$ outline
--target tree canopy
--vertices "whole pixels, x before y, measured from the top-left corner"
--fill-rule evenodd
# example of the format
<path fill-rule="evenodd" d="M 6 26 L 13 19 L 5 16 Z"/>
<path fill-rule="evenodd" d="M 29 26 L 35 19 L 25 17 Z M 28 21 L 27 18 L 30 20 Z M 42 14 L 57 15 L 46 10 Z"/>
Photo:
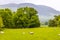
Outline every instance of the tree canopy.
<path fill-rule="evenodd" d="M 60 15 L 56 16 L 55 15 L 53 20 L 49 20 L 49 26 L 56 27 L 60 26 Z"/>
<path fill-rule="evenodd" d="M 40 21 L 37 14 L 39 13 L 33 8 L 29 7 L 21 7 L 23 8 L 18 8 L 17 11 L 13 12 L 9 9 L 8 8 L 2 9 L 0 9 L 0 14 L 3 20 L 4 27 L 9 28 L 27 28 L 36 27 L 40 27 Z"/>
<path fill-rule="evenodd" d="M 15 24 L 15 26 L 20 27 L 26 28 L 26 27 L 30 28 L 28 27 L 39 27 L 40 25 L 40 21 L 39 21 L 37 13 L 38 13 L 34 8 L 26 7 L 22 8 L 17 9 L 17 11 L 14 18 Z"/>

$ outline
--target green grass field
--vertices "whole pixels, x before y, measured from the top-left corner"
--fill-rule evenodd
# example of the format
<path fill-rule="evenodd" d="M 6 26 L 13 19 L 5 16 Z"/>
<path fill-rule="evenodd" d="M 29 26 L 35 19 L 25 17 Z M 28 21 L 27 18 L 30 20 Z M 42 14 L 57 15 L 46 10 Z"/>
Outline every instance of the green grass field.
<path fill-rule="evenodd" d="M 57 34 L 60 34 L 60 28 L 59 27 L 55 28 L 57 27 L 53 28 L 52 27 L 48 28 L 50 27 L 47 27 L 43 28 L 32 28 L 20 29 L 6 29 L 4 30 L 4 34 L 0 34 L 0 40 L 60 40 L 60 36 Z M 35 33 L 31 35 L 30 32 L 34 32 Z M 23 33 L 24 31 L 24 35 Z"/>

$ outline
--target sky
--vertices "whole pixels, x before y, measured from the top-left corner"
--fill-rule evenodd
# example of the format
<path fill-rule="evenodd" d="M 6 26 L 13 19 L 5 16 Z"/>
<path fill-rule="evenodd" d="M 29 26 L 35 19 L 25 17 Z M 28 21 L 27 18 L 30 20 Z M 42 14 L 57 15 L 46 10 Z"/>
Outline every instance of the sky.
<path fill-rule="evenodd" d="M 11 3 L 17 3 L 15 4 L 24 3 L 32 3 L 38 5 L 43 5 L 51 7 L 59 11 L 60 11 L 60 0 L 0 0 L 0 5 Z"/>

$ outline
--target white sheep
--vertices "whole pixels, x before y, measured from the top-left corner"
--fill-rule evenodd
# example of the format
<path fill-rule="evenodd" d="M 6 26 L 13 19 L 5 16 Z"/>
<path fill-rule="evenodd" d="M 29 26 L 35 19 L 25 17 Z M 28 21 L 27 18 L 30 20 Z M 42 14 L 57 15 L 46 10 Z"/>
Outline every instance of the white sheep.
<path fill-rule="evenodd" d="M 28 32 L 32 35 L 35 33 L 33 32 Z"/>
<path fill-rule="evenodd" d="M 0 32 L 2 34 L 5 32 L 1 31 Z"/>

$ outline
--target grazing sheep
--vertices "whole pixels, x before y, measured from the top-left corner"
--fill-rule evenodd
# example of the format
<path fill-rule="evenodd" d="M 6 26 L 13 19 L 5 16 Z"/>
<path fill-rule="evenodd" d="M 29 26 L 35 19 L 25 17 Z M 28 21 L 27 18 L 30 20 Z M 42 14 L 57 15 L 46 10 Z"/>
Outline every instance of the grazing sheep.
<path fill-rule="evenodd" d="M 0 32 L 2 34 L 5 32 L 1 31 Z"/>
<path fill-rule="evenodd" d="M 32 35 L 35 33 L 33 32 L 28 32 Z"/>

